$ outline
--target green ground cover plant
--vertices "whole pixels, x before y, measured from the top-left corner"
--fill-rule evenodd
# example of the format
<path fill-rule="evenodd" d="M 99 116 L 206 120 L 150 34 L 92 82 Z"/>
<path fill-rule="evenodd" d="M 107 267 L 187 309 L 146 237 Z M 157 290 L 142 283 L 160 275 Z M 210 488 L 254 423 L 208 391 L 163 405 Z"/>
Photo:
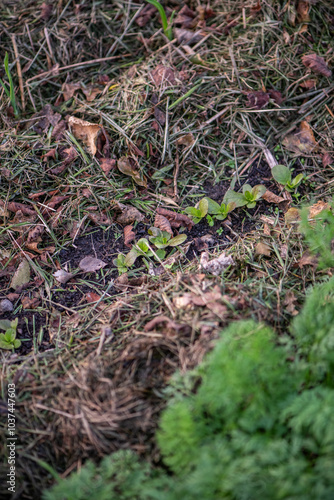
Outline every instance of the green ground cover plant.
<path fill-rule="evenodd" d="M 278 183 L 283 185 L 286 190 L 290 192 L 294 192 L 298 186 L 302 181 L 304 177 L 304 174 L 299 174 L 292 179 L 292 174 L 290 169 L 283 165 L 275 165 L 272 169 L 272 174 L 274 178 Z"/>

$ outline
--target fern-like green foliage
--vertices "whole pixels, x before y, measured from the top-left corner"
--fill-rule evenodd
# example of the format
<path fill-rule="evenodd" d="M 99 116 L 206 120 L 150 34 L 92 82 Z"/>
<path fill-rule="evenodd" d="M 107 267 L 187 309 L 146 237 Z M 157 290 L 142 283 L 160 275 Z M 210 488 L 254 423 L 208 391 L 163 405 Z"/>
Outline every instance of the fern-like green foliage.
<path fill-rule="evenodd" d="M 169 389 L 170 402 L 162 416 L 157 438 L 165 468 L 154 468 L 140 461 L 131 452 L 119 452 L 104 459 L 98 468 L 89 461 L 79 472 L 60 482 L 51 490 L 44 493 L 44 500 L 89 500 L 93 497 L 98 499 L 143 500 L 334 500 L 334 276 L 326 282 L 316 286 L 309 292 L 301 313 L 293 319 L 288 343 L 278 345 L 276 335 L 270 327 L 250 321 L 233 323 L 223 331 L 215 347 L 199 367 L 182 379 L 177 375 Z M 306 229 L 306 237 L 325 263 L 331 262 L 328 250 L 334 225 L 331 214 L 327 213 L 327 218 Z"/>

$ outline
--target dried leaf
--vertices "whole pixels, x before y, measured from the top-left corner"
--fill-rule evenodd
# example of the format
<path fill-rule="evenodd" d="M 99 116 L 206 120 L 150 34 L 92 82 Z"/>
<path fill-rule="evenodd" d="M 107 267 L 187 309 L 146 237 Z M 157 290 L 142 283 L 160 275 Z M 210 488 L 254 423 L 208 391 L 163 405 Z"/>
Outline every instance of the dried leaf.
<path fill-rule="evenodd" d="M 273 203 L 278 204 L 285 201 L 285 199 L 284 198 L 277 195 L 268 190 L 266 190 L 266 192 L 262 195 L 262 199 L 268 202 L 269 203 Z"/>
<path fill-rule="evenodd" d="M 195 27 L 196 23 L 194 20 L 197 14 L 186 5 L 184 5 L 178 13 L 174 20 L 174 24 L 180 24 L 182 29 L 190 29 L 194 27 Z"/>
<path fill-rule="evenodd" d="M 54 128 L 61 119 L 61 115 L 58 113 L 54 113 L 52 108 L 50 104 L 45 105 L 41 111 L 34 116 L 41 118 L 36 122 L 38 123 L 34 122 L 33 129 L 35 132 L 41 135 L 46 132 L 51 124 Z"/>
<path fill-rule="evenodd" d="M 76 159 L 78 155 L 76 151 L 73 146 L 71 146 L 67 148 L 61 148 L 59 152 L 59 157 L 63 160 L 61 164 L 58 167 L 51 169 L 51 173 L 55 175 L 59 175 L 61 173 Z"/>
<path fill-rule="evenodd" d="M 201 268 L 206 272 L 217 276 L 221 274 L 228 266 L 235 264 L 231 256 L 226 257 L 223 252 L 220 256 L 209 261 L 209 256 L 207 252 L 203 252 L 201 255 L 200 264 Z"/>
<path fill-rule="evenodd" d="M 295 316 L 298 314 L 298 311 L 295 306 L 297 299 L 293 291 L 288 291 L 285 296 L 285 299 L 283 303 L 286 307 L 286 311 L 292 315 Z"/>
<path fill-rule="evenodd" d="M 110 226 L 112 223 L 112 221 L 106 214 L 98 212 L 92 212 L 88 214 L 88 218 L 96 224 L 96 225 L 101 226 Z"/>
<path fill-rule="evenodd" d="M 73 274 L 61 269 L 53 273 L 53 275 L 59 283 L 64 284 L 66 284 L 73 276 Z"/>
<path fill-rule="evenodd" d="M 97 95 L 101 93 L 103 89 L 101 89 L 97 87 L 92 86 L 89 86 L 85 87 L 81 87 L 82 91 L 83 92 L 85 96 L 87 101 L 90 102 L 94 101 Z"/>
<path fill-rule="evenodd" d="M 133 229 L 133 225 L 128 225 L 124 227 L 124 245 L 128 247 L 131 247 L 131 243 L 135 238 L 135 233 L 131 230 Z"/>
<path fill-rule="evenodd" d="M 271 249 L 270 248 L 266 243 L 260 241 L 256 244 L 255 249 L 255 254 L 258 255 L 262 255 L 267 256 L 269 257 L 271 253 Z"/>
<path fill-rule="evenodd" d="M 161 126 L 164 126 L 166 122 L 166 115 L 160 108 L 156 107 L 154 107 L 154 116 L 157 121 L 158 122 L 159 122 Z"/>
<path fill-rule="evenodd" d="M 135 20 L 136 24 L 140 27 L 144 27 L 156 13 L 157 11 L 156 7 L 152 5 L 146 5 L 141 11 L 139 16 L 137 16 Z"/>
<path fill-rule="evenodd" d="M 21 301 L 23 309 L 34 309 L 39 305 L 41 301 L 40 298 L 37 297 L 33 298 L 27 297 L 23 297 Z"/>
<path fill-rule="evenodd" d="M 46 21 L 50 18 L 52 11 L 53 7 L 52 4 L 48 4 L 45 2 L 43 2 L 41 6 L 41 10 L 40 19 L 44 20 L 42 21 Z"/>
<path fill-rule="evenodd" d="M 299 268 L 303 268 L 305 266 L 310 265 L 314 267 L 317 267 L 318 263 L 318 260 L 316 256 L 312 255 L 307 251 L 302 255 L 302 256 L 297 263 Z"/>
<path fill-rule="evenodd" d="M 260 110 L 268 104 L 269 100 L 270 97 L 268 93 L 261 91 L 252 91 L 247 93 L 248 102 L 247 100 L 247 106 L 251 108 Z"/>
<path fill-rule="evenodd" d="M 317 146 L 313 132 L 310 126 L 306 121 L 302 121 L 300 125 L 300 129 L 295 133 L 287 135 L 282 142 L 284 146 L 288 149 L 299 153 L 306 154 L 310 154 Z"/>
<path fill-rule="evenodd" d="M 64 83 L 62 87 L 63 97 L 64 97 L 64 101 L 67 101 L 72 98 L 77 91 L 80 90 L 81 86 L 81 84 L 79 83 Z"/>
<path fill-rule="evenodd" d="M 321 200 L 320 200 L 317 202 L 309 207 L 308 215 L 308 219 L 311 220 L 315 219 L 322 211 L 326 210 L 330 210 L 331 207 L 330 206 L 328 203 Z"/>
<path fill-rule="evenodd" d="M 80 140 L 86 145 L 92 156 L 95 156 L 97 149 L 96 142 L 97 144 L 98 137 L 101 133 L 102 128 L 100 124 L 95 124 L 85 121 L 73 116 L 70 116 L 68 122 L 72 132 L 75 137 Z"/>
<path fill-rule="evenodd" d="M 192 133 L 189 133 L 177 139 L 177 144 L 180 145 L 185 145 L 183 146 L 189 147 L 193 145 L 195 141 L 195 139 Z"/>
<path fill-rule="evenodd" d="M 301 220 L 300 212 L 299 209 L 295 208 L 296 207 L 291 207 L 285 214 L 285 221 L 288 226 L 294 225 L 295 224 L 299 224 Z"/>
<path fill-rule="evenodd" d="M 41 240 L 41 236 L 44 232 L 45 230 L 45 226 L 41 224 L 42 225 L 37 225 L 32 229 L 30 230 L 28 234 L 27 241 L 28 244 L 32 242 L 38 241 L 39 243 Z"/>
<path fill-rule="evenodd" d="M 152 330 L 157 326 L 163 324 L 164 324 L 164 333 L 166 333 L 166 329 L 170 329 L 177 332 L 184 329 L 189 329 L 189 325 L 185 324 L 180 324 L 172 320 L 166 316 L 161 315 L 154 318 L 150 321 L 144 326 L 144 330 L 147 332 Z"/>
<path fill-rule="evenodd" d="M 54 148 L 50 150 L 46 153 L 42 155 L 42 161 L 46 161 L 44 160 L 51 158 L 55 160 L 56 158 L 56 148 Z"/>
<path fill-rule="evenodd" d="M 29 283 L 30 279 L 30 267 L 29 263 L 25 258 L 19 265 L 15 273 L 14 274 L 10 284 L 10 288 L 12 288 L 15 290 L 19 288 L 28 283 Z"/>
<path fill-rule="evenodd" d="M 281 92 L 273 89 L 270 89 L 268 92 L 271 99 L 275 101 L 278 105 L 281 105 L 284 99 L 283 98 Z"/>
<path fill-rule="evenodd" d="M 311 89 L 315 87 L 317 82 L 315 79 L 307 79 L 300 83 L 300 87 L 306 88 L 307 89 Z"/>
<path fill-rule="evenodd" d="M 64 133 L 67 128 L 67 124 L 66 124 L 65 120 L 61 120 L 54 128 L 52 132 L 51 137 L 58 141 L 62 140 L 64 137 Z"/>
<path fill-rule="evenodd" d="M 156 86 L 159 87 L 163 84 L 166 86 L 172 86 L 176 85 L 175 73 L 174 73 L 173 69 L 167 66 L 162 65 L 158 65 L 151 71 L 150 76 Z"/>
<path fill-rule="evenodd" d="M 159 207 L 156 209 L 157 214 L 162 215 L 168 219 L 170 223 L 171 227 L 175 227 L 178 228 L 182 225 L 186 227 L 190 231 L 193 226 L 194 225 L 192 221 L 187 215 L 183 214 L 179 214 L 170 210 Z"/>
<path fill-rule="evenodd" d="M 85 294 L 85 298 L 88 303 L 92 303 L 96 302 L 100 300 L 101 296 L 94 292 L 89 292 Z"/>
<path fill-rule="evenodd" d="M 121 205 L 123 206 L 122 211 L 122 212 L 116 219 L 119 224 L 124 225 L 124 226 L 133 224 L 135 222 L 141 222 L 144 218 L 144 217 L 135 207 L 131 206 Z"/>
<path fill-rule="evenodd" d="M 329 78 L 331 77 L 332 73 L 332 72 L 328 67 L 325 62 L 323 58 L 314 53 L 306 55 L 305 54 L 302 58 L 302 62 L 305 66 L 310 68 L 313 72 L 324 75 L 325 76 Z"/>
<path fill-rule="evenodd" d="M 323 167 L 327 167 L 329 165 L 333 163 L 333 159 L 331 155 L 327 152 L 323 154 L 322 159 Z"/>
<path fill-rule="evenodd" d="M 79 266 L 80 269 L 85 272 L 95 272 L 100 269 L 105 267 L 107 264 L 101 260 L 92 256 L 87 256 L 80 261 Z"/>
<path fill-rule="evenodd" d="M 12 212 L 16 212 L 20 211 L 25 215 L 36 215 L 36 211 L 24 204 L 15 202 L 10 202 L 6 203 L 1 200 L 0 201 L 0 209 L 1 207 L 5 210 L 6 209 Z"/>
<path fill-rule="evenodd" d="M 169 221 L 167 218 L 162 215 L 158 214 L 156 214 L 154 224 L 154 226 L 162 230 L 167 232 L 173 236 L 173 232 Z"/>
<path fill-rule="evenodd" d="M 128 157 L 121 157 L 117 162 L 117 166 L 120 171 L 121 172 L 126 175 L 130 176 L 138 185 L 142 186 L 147 187 L 147 181 L 144 176 L 142 180 L 139 171 L 137 170 L 131 165 L 130 160 Z"/>
<path fill-rule="evenodd" d="M 178 42 L 181 45 L 192 45 L 196 44 L 202 40 L 204 38 L 205 34 L 202 30 L 197 30 L 199 31 L 194 32 L 188 29 L 179 28 L 175 28 L 174 32 Z"/>
<path fill-rule="evenodd" d="M 298 21 L 299 23 L 308 22 L 310 21 L 309 10 L 310 12 L 310 3 L 307 1 L 303 0 L 299 0 L 298 3 L 297 7 L 297 11 L 298 17 L 297 15 Z"/>
<path fill-rule="evenodd" d="M 102 158 L 98 161 L 100 161 L 100 164 L 101 168 L 107 177 L 111 170 L 116 168 L 116 160 L 114 159 L 106 158 Z"/>

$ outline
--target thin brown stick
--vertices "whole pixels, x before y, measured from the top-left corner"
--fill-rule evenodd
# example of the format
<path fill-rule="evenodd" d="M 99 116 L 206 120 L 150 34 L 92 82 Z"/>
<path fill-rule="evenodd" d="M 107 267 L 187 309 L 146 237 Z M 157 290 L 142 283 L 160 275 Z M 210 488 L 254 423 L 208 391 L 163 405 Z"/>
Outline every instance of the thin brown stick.
<path fill-rule="evenodd" d="M 178 191 L 177 182 L 179 171 L 179 157 L 178 148 L 176 144 L 176 153 L 175 162 L 174 181 L 174 197 L 177 198 L 178 198 Z"/>
<path fill-rule="evenodd" d="M 21 101 L 22 109 L 24 112 L 25 108 L 24 87 L 23 82 L 22 72 L 21 68 L 20 59 L 16 42 L 15 34 L 13 34 L 12 37 L 12 42 L 15 56 L 16 60 L 16 64 L 18 77 L 19 85 L 21 96 Z"/>
<path fill-rule="evenodd" d="M 52 75 L 53 73 L 57 73 L 53 76 L 57 76 L 60 72 L 75 68 L 82 67 L 86 67 L 84 66 L 98 64 L 102 62 L 118 59 L 125 57 L 129 57 L 133 55 L 131 54 L 123 54 L 118 56 L 113 56 L 86 61 L 58 68 L 54 68 L 34 76 L 26 81 L 27 85 L 31 82 L 37 79 L 44 78 L 44 77 Z"/>

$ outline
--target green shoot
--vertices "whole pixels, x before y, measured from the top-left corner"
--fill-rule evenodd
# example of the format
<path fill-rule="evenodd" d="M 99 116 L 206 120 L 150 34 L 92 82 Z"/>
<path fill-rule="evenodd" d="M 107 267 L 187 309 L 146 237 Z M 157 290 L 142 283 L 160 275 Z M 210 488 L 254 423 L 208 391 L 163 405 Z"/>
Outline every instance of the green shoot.
<path fill-rule="evenodd" d="M 233 203 L 238 207 L 247 206 L 247 208 L 253 208 L 256 206 L 256 202 L 262 197 L 266 190 L 266 187 L 262 185 L 257 185 L 252 188 L 249 184 L 244 184 L 243 187 L 242 193 L 238 193 L 232 190 L 228 190 L 224 198 L 226 204 Z"/>
<path fill-rule="evenodd" d="M 197 224 L 203 218 L 208 214 L 208 209 L 209 205 L 208 200 L 207 198 L 203 198 L 199 203 L 197 203 L 195 207 L 187 207 L 184 211 L 186 214 L 190 216 L 194 223 L 195 224 Z"/>
<path fill-rule="evenodd" d="M 148 230 L 149 236 L 149 240 L 154 244 L 157 249 L 163 249 L 169 246 L 177 246 L 183 243 L 187 238 L 187 236 L 183 234 L 180 234 L 175 237 L 172 237 L 171 234 L 166 231 L 162 231 L 158 228 L 152 227 Z M 160 258 L 164 258 L 165 252 L 157 253 Z"/>
<path fill-rule="evenodd" d="M 224 201 L 220 204 L 209 198 L 205 198 L 208 200 L 208 213 L 212 215 L 214 219 L 221 220 L 225 220 L 230 212 L 236 208 L 236 204 L 233 202 L 227 203 L 223 200 Z"/>
<path fill-rule="evenodd" d="M 172 26 L 172 22 L 175 12 L 174 10 L 171 16 L 169 24 L 168 22 L 166 14 L 166 13 L 162 5 L 156 0 L 145 0 L 149 3 L 156 7 L 159 12 L 161 19 L 164 33 L 169 40 L 173 40 Z"/>
<path fill-rule="evenodd" d="M 16 331 L 18 323 L 18 318 L 12 321 L 6 320 L 0 320 L 0 329 L 6 332 L 0 334 L 0 349 L 13 350 L 19 348 L 21 344 L 20 340 L 16 339 Z"/>
<path fill-rule="evenodd" d="M 19 114 L 18 109 L 16 103 L 14 86 L 12 78 L 9 67 L 8 55 L 7 51 L 4 60 L 4 66 L 8 79 L 10 88 L 9 92 L 4 82 L 0 79 L 0 83 L 4 89 L 5 92 L 10 101 L 13 108 L 15 117 L 18 117 Z"/>
<path fill-rule="evenodd" d="M 295 191 L 295 190 L 302 180 L 304 176 L 303 174 L 299 174 L 292 180 L 292 174 L 289 168 L 283 165 L 275 165 L 272 169 L 272 174 L 275 180 L 280 184 L 284 186 L 287 191 L 291 192 Z"/>

